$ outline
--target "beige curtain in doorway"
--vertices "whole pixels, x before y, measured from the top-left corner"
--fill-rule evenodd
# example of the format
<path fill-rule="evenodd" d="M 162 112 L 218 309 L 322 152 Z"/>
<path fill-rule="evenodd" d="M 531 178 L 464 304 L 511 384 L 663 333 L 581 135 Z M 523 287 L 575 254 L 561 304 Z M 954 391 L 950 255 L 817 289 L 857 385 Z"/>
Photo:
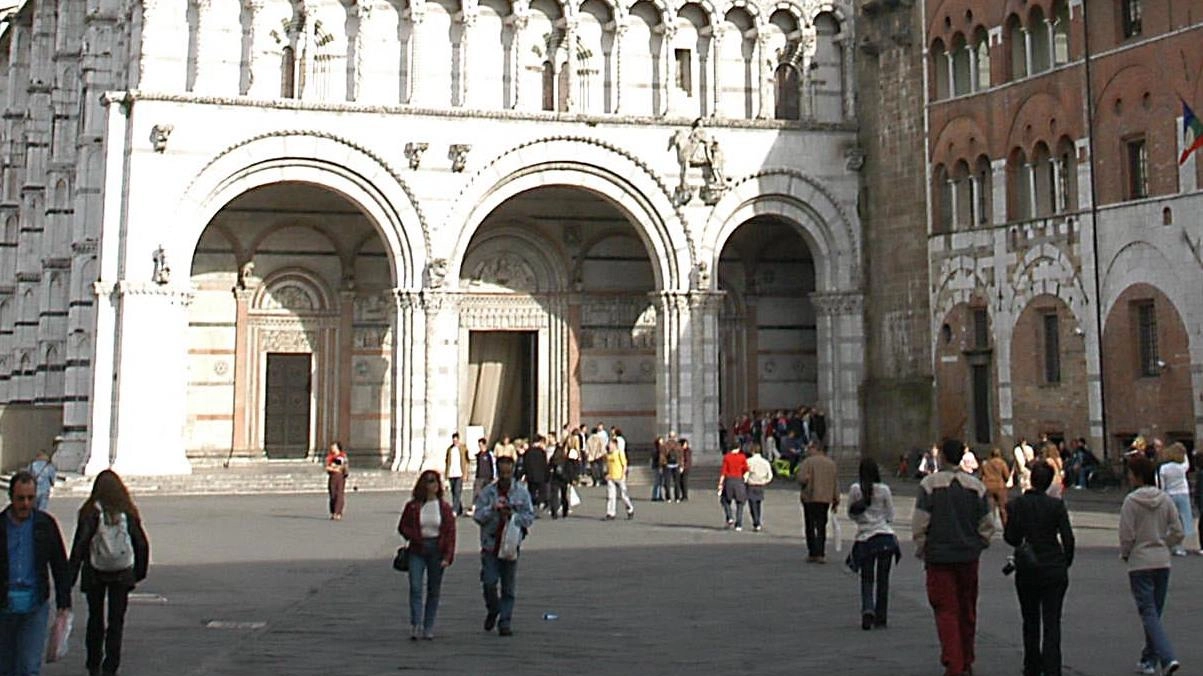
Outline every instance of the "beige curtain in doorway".
<path fill-rule="evenodd" d="M 526 360 L 524 334 L 517 332 L 472 332 L 469 341 L 468 394 L 469 425 L 482 425 L 491 445 L 504 436 L 516 437 L 524 433 L 523 424 L 522 380 Z"/>

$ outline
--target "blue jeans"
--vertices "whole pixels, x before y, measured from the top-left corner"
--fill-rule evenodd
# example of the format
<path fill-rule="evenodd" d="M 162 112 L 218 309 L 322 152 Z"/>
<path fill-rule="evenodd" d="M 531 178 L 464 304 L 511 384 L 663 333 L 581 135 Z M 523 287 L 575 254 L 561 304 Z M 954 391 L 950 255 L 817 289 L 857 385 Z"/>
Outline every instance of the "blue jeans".
<path fill-rule="evenodd" d="M 1157 661 L 1163 666 L 1176 659 L 1173 649 L 1165 632 L 1161 620 L 1169 583 L 1170 568 L 1153 569 L 1133 571 L 1129 572 L 1130 587 L 1142 622 L 1146 640 L 1141 656 L 1141 662 L 1156 665 Z"/>
<path fill-rule="evenodd" d="M 498 616 L 499 627 L 509 627 L 515 601 L 516 571 L 517 561 L 500 560 L 495 554 L 488 552 L 481 552 L 481 579 L 484 598 L 488 614 Z M 500 597 L 497 589 L 500 581 Z"/>
<path fill-rule="evenodd" d="M 893 552 L 885 552 L 870 560 L 865 561 L 860 569 L 861 583 L 861 604 L 862 614 L 873 614 L 876 623 L 885 624 L 888 618 L 888 605 L 890 572 L 893 559 Z"/>
<path fill-rule="evenodd" d="M 416 626 L 421 625 L 426 632 L 433 631 L 438 608 L 443 572 L 437 538 L 423 539 L 421 555 L 410 549 L 409 554 L 409 593 L 411 625 Z M 425 611 L 423 614 L 422 585 L 424 575 L 426 579 L 426 592 Z"/>
<path fill-rule="evenodd" d="M 1179 517 L 1184 533 L 1184 537 L 1188 537 L 1194 529 L 1193 516 L 1191 506 L 1190 494 L 1170 494 L 1169 496 L 1177 509 Z M 1181 550 L 1185 547 L 1185 543 L 1177 545 L 1176 549 Z"/>
<path fill-rule="evenodd" d="M 50 603 L 46 600 L 29 613 L 15 614 L 0 611 L 0 676 L 39 676 L 46 647 Z"/>

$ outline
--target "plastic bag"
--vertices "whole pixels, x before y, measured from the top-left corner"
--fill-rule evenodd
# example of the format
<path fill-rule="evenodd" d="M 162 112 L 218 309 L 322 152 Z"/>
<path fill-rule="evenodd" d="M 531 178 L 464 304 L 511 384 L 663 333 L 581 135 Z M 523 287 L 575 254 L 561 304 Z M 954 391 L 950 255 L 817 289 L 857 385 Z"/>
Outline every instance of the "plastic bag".
<path fill-rule="evenodd" d="M 575 508 L 581 504 L 581 499 L 577 491 L 574 486 L 569 486 L 569 497 L 568 499 L 570 508 Z"/>
<path fill-rule="evenodd" d="M 46 651 L 45 662 L 50 663 L 62 660 L 68 654 L 69 640 L 73 625 L 73 612 L 69 609 L 56 613 L 51 629 Z"/>
<path fill-rule="evenodd" d="M 507 522 L 503 532 L 501 541 L 498 552 L 498 558 L 503 560 L 512 561 L 517 560 L 518 556 L 518 551 L 522 538 L 522 528 L 512 516 Z"/>
<path fill-rule="evenodd" d="M 835 551 L 838 552 L 842 551 L 842 529 L 838 517 L 833 513 L 829 519 L 832 529 L 832 538 Z"/>

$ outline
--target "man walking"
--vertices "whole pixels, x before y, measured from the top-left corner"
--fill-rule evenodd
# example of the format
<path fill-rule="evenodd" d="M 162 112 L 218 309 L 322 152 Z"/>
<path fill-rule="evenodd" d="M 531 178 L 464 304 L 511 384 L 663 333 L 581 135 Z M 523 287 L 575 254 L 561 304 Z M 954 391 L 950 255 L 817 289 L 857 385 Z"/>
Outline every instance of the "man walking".
<path fill-rule="evenodd" d="M 548 459 L 548 452 L 546 447 L 547 439 L 543 436 L 538 436 L 536 442 L 524 453 L 524 471 L 525 479 L 533 504 L 536 508 L 547 505 Z"/>
<path fill-rule="evenodd" d="M 524 535 L 533 522 L 534 514 L 529 492 L 519 483 L 514 481 L 514 460 L 507 457 L 497 458 L 497 479 L 482 490 L 475 500 L 473 518 L 480 527 L 481 555 L 481 580 L 487 612 L 483 629 L 490 632 L 496 625 L 500 636 L 512 636 L 511 623 L 515 597 L 517 559 L 501 559 L 498 554 L 503 534 L 511 518 L 521 527 Z"/>
<path fill-rule="evenodd" d="M 604 429 L 599 426 L 588 438 L 585 445 L 585 458 L 588 464 L 590 476 L 595 487 L 601 484 L 605 475 L 605 458 L 607 453 L 608 439 Z"/>
<path fill-rule="evenodd" d="M 838 470 L 836 463 L 829 458 L 821 445 L 813 442 L 808 446 L 808 455 L 799 468 L 797 478 L 801 491 L 800 497 L 803 507 L 804 524 L 808 553 L 807 563 L 826 563 L 825 552 L 828 511 L 837 512 L 839 503 Z"/>
<path fill-rule="evenodd" d="M 605 520 L 613 520 L 616 515 L 616 507 L 617 497 L 620 496 L 626 508 L 627 519 L 634 519 L 634 508 L 629 496 L 626 483 L 628 464 L 625 452 L 615 438 L 609 442 L 609 451 L 605 457 L 606 465 L 607 493 L 606 513 Z"/>
<path fill-rule="evenodd" d="M 945 676 L 966 676 L 971 674 L 975 656 L 976 613 L 979 558 L 982 551 L 987 548 L 994 530 L 985 486 L 976 478 L 961 471 L 959 466 L 965 447 L 958 439 L 945 440 L 941 447 L 942 469 L 922 479 L 913 514 L 912 527 L 916 556 L 925 562 L 927 595 L 934 612 Z"/>
<path fill-rule="evenodd" d="M 463 478 L 471 464 L 466 446 L 460 440 L 459 433 L 452 433 L 451 443 L 446 452 L 444 476 L 447 478 L 451 495 L 453 512 L 460 517 L 463 513 L 462 497 Z"/>
<path fill-rule="evenodd" d="M 58 524 L 52 516 L 35 508 L 37 490 L 35 477 L 25 470 L 12 476 L 8 490 L 10 505 L 0 513 L 0 590 L 5 591 L 0 597 L 0 674 L 18 676 L 37 676 L 40 672 L 46 645 L 49 616 L 50 576 L 54 579 L 55 604 L 60 614 L 71 608 L 71 589 L 66 552 Z"/>

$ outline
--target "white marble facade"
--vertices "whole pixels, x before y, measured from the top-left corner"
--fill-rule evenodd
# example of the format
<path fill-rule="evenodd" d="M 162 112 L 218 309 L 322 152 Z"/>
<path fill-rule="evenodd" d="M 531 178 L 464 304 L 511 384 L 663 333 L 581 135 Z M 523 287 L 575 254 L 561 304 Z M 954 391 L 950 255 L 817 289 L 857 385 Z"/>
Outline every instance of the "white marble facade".
<path fill-rule="evenodd" d="M 717 455 L 720 410 L 819 403 L 827 410 L 836 452 L 853 452 L 859 444 L 863 338 L 860 225 L 855 209 L 860 164 L 853 113 L 851 7 L 809 0 L 696 2 L 504 0 L 29 0 L 10 15 L 0 40 L 0 87 L 5 105 L 0 220 L 0 404 L 13 411 L 61 409 L 59 465 L 150 474 L 185 473 L 200 457 L 262 457 L 269 424 L 268 355 L 309 355 L 304 443 L 311 454 L 334 438 L 394 469 L 416 468 L 464 424 L 470 337 L 477 331 L 524 331 L 533 336 L 534 426 L 545 432 L 576 422 L 618 424 L 637 445 L 675 429 L 706 454 Z"/>

